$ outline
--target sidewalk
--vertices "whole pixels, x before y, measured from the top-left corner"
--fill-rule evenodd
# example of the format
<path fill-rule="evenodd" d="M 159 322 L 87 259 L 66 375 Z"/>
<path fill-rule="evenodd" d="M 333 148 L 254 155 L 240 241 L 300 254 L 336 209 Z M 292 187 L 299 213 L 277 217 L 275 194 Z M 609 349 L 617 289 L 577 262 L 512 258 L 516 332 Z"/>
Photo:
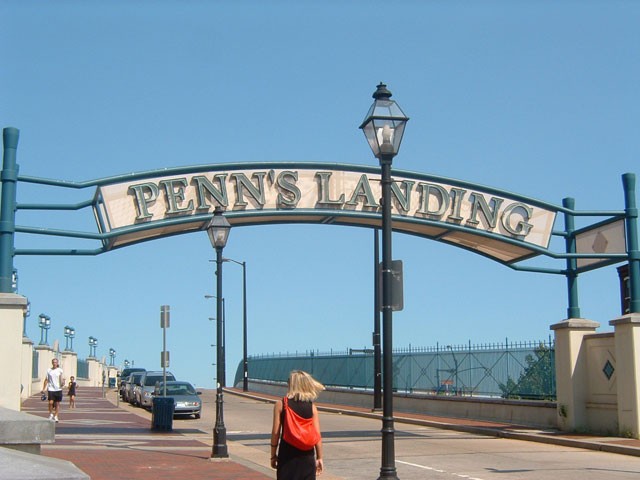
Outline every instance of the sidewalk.
<path fill-rule="evenodd" d="M 42 446 L 42 455 L 70 461 L 90 476 L 92 480 L 128 479 L 133 480 L 157 480 L 183 478 L 193 480 L 263 480 L 274 478 L 249 468 L 231 459 L 210 461 L 211 447 L 195 439 L 198 433 L 209 434 L 191 429 L 176 429 L 172 432 L 152 432 L 150 421 L 115 405 L 102 396 L 102 388 L 85 387 L 77 409 L 68 409 L 66 396 L 64 407 L 61 411 L 60 422 L 56 424 L 56 444 Z M 24 401 L 22 407 L 23 412 L 47 418 L 47 403 L 41 401 L 39 394 Z"/>
<path fill-rule="evenodd" d="M 275 474 L 267 469 L 261 471 L 256 463 L 247 463 L 241 453 L 242 445 L 232 441 L 228 442 L 230 459 L 210 461 L 211 448 L 210 444 L 211 432 L 185 427 L 185 423 L 174 425 L 174 432 L 155 432 L 150 429 L 150 420 L 131 411 L 124 405 L 117 406 L 112 401 L 115 397 L 114 391 L 109 393 L 111 399 L 103 398 L 101 388 L 83 388 L 78 408 L 69 411 L 66 401 L 60 416 L 60 423 L 56 424 L 56 444 L 42 446 L 42 455 L 71 461 L 94 480 L 128 479 L 133 480 L 157 480 L 183 478 L 194 480 L 262 480 L 274 478 Z M 394 412 L 395 424 L 407 423 L 513 439 L 546 443 L 634 456 L 640 456 L 640 440 L 564 433 L 554 430 L 543 430 L 510 424 Z M 381 414 L 364 408 L 320 403 L 317 407 L 323 411 L 381 419 Z M 47 405 L 36 395 L 23 402 L 23 412 L 47 418 Z M 231 394 L 271 402 L 280 397 L 255 393 L 245 393 L 237 389 L 226 389 Z"/>
<path fill-rule="evenodd" d="M 640 457 L 640 440 L 620 437 L 604 437 L 593 435 L 563 432 L 553 429 L 538 429 L 526 426 L 488 421 L 481 421 L 469 419 L 433 416 L 425 414 L 404 413 L 396 411 L 394 415 L 395 424 L 405 423 L 486 435 L 490 436 L 566 446 Z M 373 412 L 369 409 L 351 406 L 317 403 L 318 409 L 322 411 L 361 416 L 369 418 L 382 418 L 382 412 Z M 262 400 L 274 401 L 281 397 L 271 395 L 251 392 L 245 393 L 238 389 L 226 389 L 234 394 Z"/>

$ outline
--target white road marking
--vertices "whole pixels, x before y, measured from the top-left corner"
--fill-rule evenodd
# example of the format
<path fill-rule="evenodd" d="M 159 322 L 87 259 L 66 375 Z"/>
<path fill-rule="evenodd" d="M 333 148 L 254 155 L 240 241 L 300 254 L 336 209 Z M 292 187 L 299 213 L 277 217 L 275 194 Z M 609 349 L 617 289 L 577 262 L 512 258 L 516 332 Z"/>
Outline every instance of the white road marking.
<path fill-rule="evenodd" d="M 65 424 L 82 425 L 107 425 L 126 424 L 130 424 L 134 422 L 100 419 L 67 419 L 63 418 L 62 420 Z"/>
<path fill-rule="evenodd" d="M 439 473 L 449 473 L 445 471 L 440 469 L 439 469 L 423 465 L 407 462 L 401 461 L 397 461 L 397 462 L 405 465 L 427 470 L 433 471 Z M 470 480 L 484 480 L 477 477 L 471 477 L 465 474 L 450 473 L 450 475 L 461 478 L 464 478 Z"/>

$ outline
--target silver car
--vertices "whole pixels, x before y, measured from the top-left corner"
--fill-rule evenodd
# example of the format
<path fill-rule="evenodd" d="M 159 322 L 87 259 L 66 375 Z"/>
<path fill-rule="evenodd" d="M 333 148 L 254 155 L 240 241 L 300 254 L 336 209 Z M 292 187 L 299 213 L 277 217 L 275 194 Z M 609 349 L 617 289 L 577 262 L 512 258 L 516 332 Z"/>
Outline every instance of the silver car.
<path fill-rule="evenodd" d="M 194 387 L 188 382 L 182 381 L 166 381 L 166 396 L 174 398 L 174 415 L 194 415 L 196 419 L 201 417 L 202 402 L 199 396 L 201 392 L 196 391 Z M 164 385 L 161 381 L 155 388 L 154 395 L 159 397 L 163 395 Z"/>
<path fill-rule="evenodd" d="M 134 372 L 129 376 L 129 380 L 125 384 L 124 400 L 131 404 L 136 405 L 136 396 L 139 391 L 140 387 L 140 378 L 144 372 Z"/>
<path fill-rule="evenodd" d="M 153 394 L 156 384 L 160 383 L 164 380 L 162 371 L 148 371 L 143 373 L 140 379 L 140 385 L 139 389 L 135 391 L 136 400 L 136 404 L 146 409 L 151 409 L 153 404 Z M 169 372 L 166 372 L 166 381 L 172 381 L 176 380 L 173 374 Z"/>

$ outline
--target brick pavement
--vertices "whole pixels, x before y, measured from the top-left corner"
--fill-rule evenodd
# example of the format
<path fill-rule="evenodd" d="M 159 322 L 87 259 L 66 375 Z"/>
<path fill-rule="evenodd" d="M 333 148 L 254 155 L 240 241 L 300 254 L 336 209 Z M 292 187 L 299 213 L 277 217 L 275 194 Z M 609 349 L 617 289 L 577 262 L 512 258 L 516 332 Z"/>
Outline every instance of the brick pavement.
<path fill-rule="evenodd" d="M 69 410 L 66 401 L 61 411 L 61 421 L 56 426 L 56 444 L 41 446 L 43 455 L 71 461 L 95 480 L 129 479 L 134 480 L 157 480 L 181 478 L 218 480 L 223 479 L 263 480 L 276 477 L 272 472 L 265 473 L 248 467 L 238 455 L 235 459 L 230 445 L 231 460 L 210 461 L 211 447 L 199 439 L 210 439 L 211 433 L 178 427 L 172 432 L 153 432 L 149 419 L 117 406 L 102 396 L 101 388 L 83 388 L 76 410 Z M 440 428 L 479 433 L 501 437 L 584 448 L 636 456 L 640 456 L 640 441 L 636 439 L 573 434 L 554 430 L 543 430 L 512 424 L 456 418 L 439 417 L 422 414 L 395 412 L 396 423 L 412 423 Z M 378 418 L 381 414 L 359 407 L 324 404 L 317 404 L 321 410 Z M 23 402 L 23 411 L 47 418 L 47 405 L 36 395 Z M 275 401 L 278 396 L 254 393 L 244 394 L 236 389 L 228 389 L 229 393 L 266 401 Z"/>
<path fill-rule="evenodd" d="M 237 462 L 233 458 L 222 460 L 210 460 L 211 447 L 197 440 L 198 433 L 209 435 L 205 432 L 176 428 L 171 432 L 152 431 L 150 421 L 115 405 L 103 397 L 101 388 L 84 387 L 77 400 L 77 409 L 69 409 L 67 397 L 60 411 L 60 422 L 56 424 L 56 444 L 42 446 L 42 455 L 71 461 L 94 480 L 112 480 L 116 479 L 139 480 L 159 480 L 181 478 L 192 480 L 206 479 L 211 480 L 263 480 L 273 478 Z M 47 418 L 47 402 L 42 402 L 38 394 L 22 402 L 23 412 Z"/>

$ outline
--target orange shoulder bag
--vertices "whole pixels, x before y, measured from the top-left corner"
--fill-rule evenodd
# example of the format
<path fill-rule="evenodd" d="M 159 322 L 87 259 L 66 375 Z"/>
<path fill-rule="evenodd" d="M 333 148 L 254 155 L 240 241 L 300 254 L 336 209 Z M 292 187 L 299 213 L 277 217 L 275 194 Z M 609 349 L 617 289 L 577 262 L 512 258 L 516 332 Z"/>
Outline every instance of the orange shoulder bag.
<path fill-rule="evenodd" d="M 291 445 L 300 450 L 310 450 L 320 441 L 321 437 L 320 432 L 316 429 L 312 418 L 304 418 L 294 412 L 288 405 L 288 398 L 285 396 L 283 400 L 284 419 L 283 426 L 283 439 Z"/>

